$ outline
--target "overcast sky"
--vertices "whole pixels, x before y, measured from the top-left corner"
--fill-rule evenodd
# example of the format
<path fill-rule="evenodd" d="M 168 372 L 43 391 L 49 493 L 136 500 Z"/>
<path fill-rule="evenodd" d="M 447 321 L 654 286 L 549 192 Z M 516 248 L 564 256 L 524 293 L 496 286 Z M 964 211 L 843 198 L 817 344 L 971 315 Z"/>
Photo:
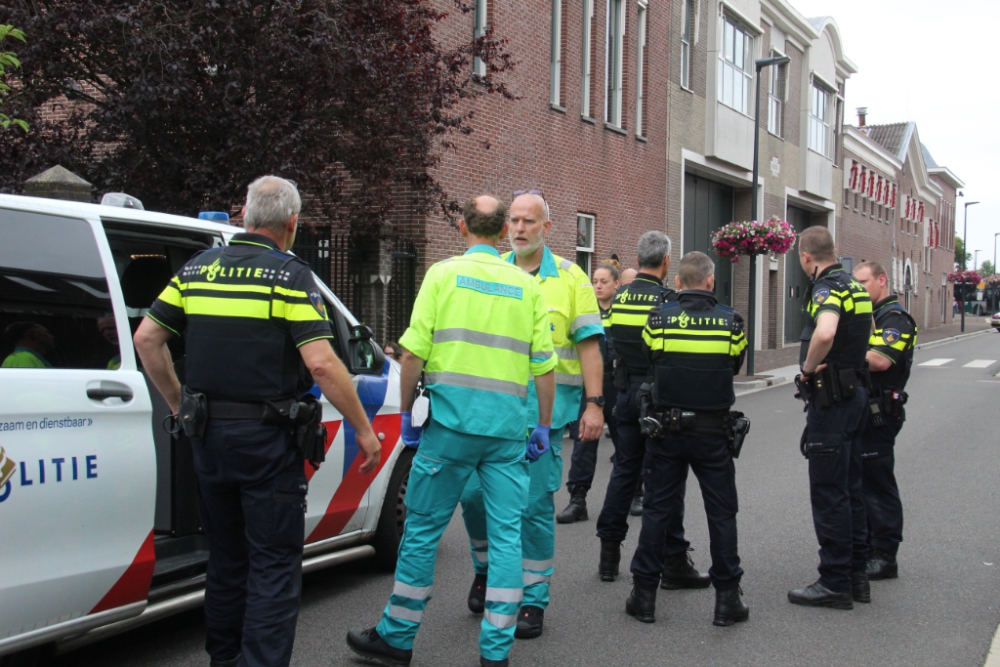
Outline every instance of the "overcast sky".
<path fill-rule="evenodd" d="M 789 0 L 805 17 L 832 16 L 839 26 L 846 54 L 860 70 L 846 82 L 845 122 L 857 126 L 856 107 L 867 106 L 869 125 L 915 120 L 920 138 L 938 164 L 947 167 L 967 185 L 964 198 L 957 198 L 956 232 L 961 236 L 964 201 L 982 202 L 969 208 L 968 250 L 981 249 L 977 261 L 994 260 L 994 234 L 1000 231 L 1000 91 L 1000 86 L 990 82 L 996 73 L 997 52 L 1000 47 L 1000 0 L 859 0 Z"/>

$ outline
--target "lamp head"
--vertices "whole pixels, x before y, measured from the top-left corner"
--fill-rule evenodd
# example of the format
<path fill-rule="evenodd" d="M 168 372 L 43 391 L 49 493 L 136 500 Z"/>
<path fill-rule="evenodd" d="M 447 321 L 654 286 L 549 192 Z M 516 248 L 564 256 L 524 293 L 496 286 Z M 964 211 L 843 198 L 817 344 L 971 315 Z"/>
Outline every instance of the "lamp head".
<path fill-rule="evenodd" d="M 966 207 L 980 203 L 981 202 L 975 201 L 970 201 L 972 202 L 967 202 L 963 205 Z"/>
<path fill-rule="evenodd" d="M 773 65 L 786 63 L 790 62 L 791 58 L 787 56 L 777 56 L 763 59 L 757 59 L 755 62 L 756 69 L 758 72 L 764 68 Z"/>

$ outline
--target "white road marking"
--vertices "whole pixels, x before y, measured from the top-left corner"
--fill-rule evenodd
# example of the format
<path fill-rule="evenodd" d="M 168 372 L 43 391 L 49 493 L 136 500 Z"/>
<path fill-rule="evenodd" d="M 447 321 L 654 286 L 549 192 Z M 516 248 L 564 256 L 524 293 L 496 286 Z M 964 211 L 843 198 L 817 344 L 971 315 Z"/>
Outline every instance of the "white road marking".
<path fill-rule="evenodd" d="M 999 630 L 995 633 L 990 650 L 985 660 L 984 667 L 1000 667 L 1000 628 L 997 629 Z"/>
<path fill-rule="evenodd" d="M 918 366 L 926 366 L 935 367 L 942 366 L 954 360 L 954 358 L 935 358 L 922 363 L 918 364 Z"/>
<path fill-rule="evenodd" d="M 963 368 L 987 368 L 997 362 L 996 360 L 986 359 L 976 359 L 964 365 Z"/>

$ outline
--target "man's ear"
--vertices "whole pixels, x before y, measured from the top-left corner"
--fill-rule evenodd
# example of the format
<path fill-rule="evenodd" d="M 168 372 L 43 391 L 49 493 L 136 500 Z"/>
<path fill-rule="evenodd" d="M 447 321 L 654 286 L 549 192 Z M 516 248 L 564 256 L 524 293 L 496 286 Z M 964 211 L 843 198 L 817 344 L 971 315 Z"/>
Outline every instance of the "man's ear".
<path fill-rule="evenodd" d="M 549 218 L 549 220 L 546 220 L 543 226 L 543 237 L 548 235 L 551 230 L 552 226 L 552 222 Z"/>
<path fill-rule="evenodd" d="M 469 234 L 468 228 L 464 218 L 460 218 L 458 223 L 460 235 L 464 238 L 467 238 Z M 506 222 L 503 229 L 506 230 Z"/>
<path fill-rule="evenodd" d="M 713 274 L 708 277 L 707 281 L 707 285 L 708 291 L 714 291 L 715 281 L 715 275 Z"/>
<path fill-rule="evenodd" d="M 675 275 L 675 284 L 678 291 L 682 290 L 680 278 L 678 274 L 676 277 Z"/>
<path fill-rule="evenodd" d="M 509 231 L 509 222 L 505 221 L 499 235 L 498 239 L 502 240 L 508 237 Z"/>

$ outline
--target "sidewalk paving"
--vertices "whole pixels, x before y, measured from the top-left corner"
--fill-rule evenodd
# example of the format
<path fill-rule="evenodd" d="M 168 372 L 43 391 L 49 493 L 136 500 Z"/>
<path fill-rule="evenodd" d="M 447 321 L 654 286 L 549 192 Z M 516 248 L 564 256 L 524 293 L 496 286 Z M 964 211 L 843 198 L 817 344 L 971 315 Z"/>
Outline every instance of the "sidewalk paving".
<path fill-rule="evenodd" d="M 735 378 L 735 390 L 737 395 L 780 384 L 791 383 L 799 372 L 799 345 L 790 345 L 780 349 L 756 351 L 754 359 L 755 373 L 752 377 L 746 374 L 746 363 L 742 373 Z M 992 330 L 990 319 L 979 316 L 966 316 L 965 334 L 960 332 L 961 326 L 957 320 L 952 324 L 942 325 L 926 331 L 918 331 L 918 343 L 915 349 L 923 349 L 966 337 L 981 335 Z"/>

